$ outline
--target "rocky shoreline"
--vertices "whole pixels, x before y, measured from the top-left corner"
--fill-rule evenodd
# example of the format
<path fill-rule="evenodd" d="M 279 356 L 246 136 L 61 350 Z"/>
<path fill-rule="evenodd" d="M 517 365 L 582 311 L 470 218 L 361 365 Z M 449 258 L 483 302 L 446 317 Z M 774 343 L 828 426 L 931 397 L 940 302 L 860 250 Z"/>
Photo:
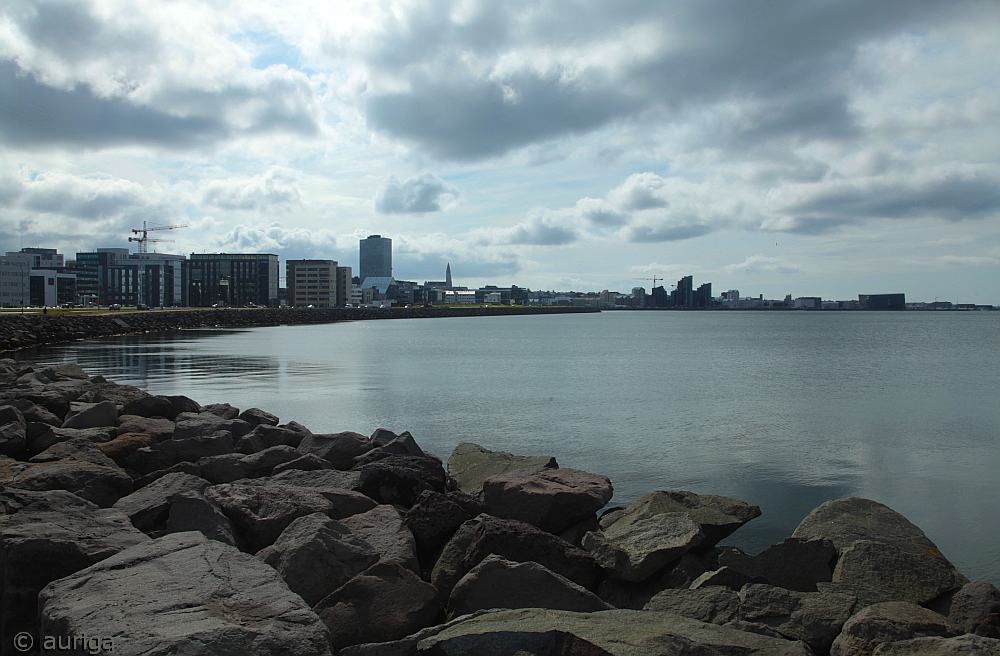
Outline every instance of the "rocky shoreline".
<path fill-rule="evenodd" d="M 545 307 L 501 306 L 477 306 L 464 307 L 356 308 L 217 309 L 98 314 L 94 315 L 21 313 L 9 312 L 0 313 L 0 353 L 49 344 L 101 337 L 201 328 L 227 327 L 231 328 L 328 323 L 345 321 L 420 318 L 592 313 L 600 311 L 595 308 L 557 306 Z"/>
<path fill-rule="evenodd" d="M 317 434 L 262 409 L 200 404 L 185 396 L 157 396 L 86 373 L 76 364 L 42 367 L 6 359 L 0 370 L 0 654 L 266 654 L 379 656 L 552 654 L 557 655 L 887 655 L 1000 654 L 1000 591 L 987 582 L 966 580 L 917 526 L 883 504 L 861 498 L 834 499 L 813 510 L 787 539 L 754 556 L 718 543 L 761 513 L 760 508 L 735 499 L 676 490 L 654 490 L 629 507 L 608 508 L 613 482 L 598 474 L 560 467 L 553 456 L 518 456 L 463 442 L 444 463 L 405 432 Z"/>

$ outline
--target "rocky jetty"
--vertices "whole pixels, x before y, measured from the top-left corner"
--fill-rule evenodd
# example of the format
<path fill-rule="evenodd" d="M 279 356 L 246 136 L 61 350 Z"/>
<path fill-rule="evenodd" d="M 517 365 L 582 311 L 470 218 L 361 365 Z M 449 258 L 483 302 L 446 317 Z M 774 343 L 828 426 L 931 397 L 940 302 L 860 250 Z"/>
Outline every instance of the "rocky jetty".
<path fill-rule="evenodd" d="M 188 329 L 225 327 L 234 328 L 262 326 L 297 325 L 363 320 L 552 314 L 571 314 L 599 312 L 598 308 L 559 306 L 536 307 L 512 306 L 476 306 L 461 307 L 328 308 L 236 309 L 176 310 L 94 314 L 59 313 L 54 309 L 48 314 L 7 312 L 0 313 L 0 352 L 18 350 L 42 345 L 102 337 Z"/>
<path fill-rule="evenodd" d="M 1000 655 L 1000 591 L 988 582 L 966 580 L 917 526 L 883 504 L 857 497 L 828 501 L 808 515 L 790 537 L 756 555 L 717 544 L 760 513 L 760 508 L 735 499 L 680 490 L 655 490 L 628 507 L 607 509 L 613 482 L 597 474 L 559 467 L 552 456 L 515 456 L 463 442 L 446 462 L 423 450 L 408 432 L 318 434 L 261 409 L 201 404 L 184 396 L 157 396 L 86 373 L 74 364 L 44 367 L 0 359 L 0 654 L 268 654 L 378 656 L 521 654 L 598 656 L 679 655 Z"/>

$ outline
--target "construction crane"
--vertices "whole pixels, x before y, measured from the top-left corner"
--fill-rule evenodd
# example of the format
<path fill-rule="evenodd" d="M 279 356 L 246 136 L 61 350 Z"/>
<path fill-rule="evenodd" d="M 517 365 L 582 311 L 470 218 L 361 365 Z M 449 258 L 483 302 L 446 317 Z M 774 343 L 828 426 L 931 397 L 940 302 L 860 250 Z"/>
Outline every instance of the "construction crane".
<path fill-rule="evenodd" d="M 175 229 L 188 227 L 185 225 L 163 226 L 148 226 L 145 220 L 141 229 L 132 229 L 132 233 L 142 236 L 128 238 L 128 242 L 138 242 L 138 253 L 147 253 L 148 249 L 147 242 L 160 242 L 175 241 L 168 239 L 163 239 L 149 238 L 147 233 L 151 231 Z"/>
<path fill-rule="evenodd" d="M 654 275 L 652 278 L 633 278 L 633 280 L 650 280 L 654 281 L 652 287 L 655 288 L 657 280 L 658 280 L 662 281 L 666 279 L 662 277 L 658 277 Z"/>

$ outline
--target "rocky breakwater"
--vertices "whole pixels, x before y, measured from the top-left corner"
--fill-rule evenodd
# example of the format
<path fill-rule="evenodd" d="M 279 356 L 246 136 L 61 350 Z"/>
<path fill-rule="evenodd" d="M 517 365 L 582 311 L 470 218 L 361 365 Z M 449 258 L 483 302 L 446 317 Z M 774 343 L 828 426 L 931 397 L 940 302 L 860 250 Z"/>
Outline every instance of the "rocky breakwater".
<path fill-rule="evenodd" d="M 319 434 L 260 409 L 218 404 L 203 406 L 185 396 L 156 396 L 87 374 L 77 365 L 41 367 L 0 359 L 0 653 L 411 655 L 535 654 L 586 655 L 865 655 L 1000 654 L 1000 592 L 987 582 L 965 580 L 917 527 L 884 505 L 857 497 L 826 502 L 806 517 L 790 537 L 754 556 L 717 544 L 761 511 L 735 499 L 676 490 L 655 490 L 630 506 L 607 509 L 613 486 L 604 476 L 557 466 L 556 458 L 515 456 L 462 442 L 445 463 L 421 449 L 412 436 L 379 429 L 369 436 L 349 432 Z"/>
<path fill-rule="evenodd" d="M 468 307 L 352 308 L 217 309 L 94 314 L 76 314 L 0 313 L 0 352 L 17 350 L 42 345 L 102 337 L 188 329 L 226 327 L 230 328 L 328 323 L 344 321 L 389 319 L 554 314 L 598 313 L 596 308 L 580 307 L 466 306 Z"/>

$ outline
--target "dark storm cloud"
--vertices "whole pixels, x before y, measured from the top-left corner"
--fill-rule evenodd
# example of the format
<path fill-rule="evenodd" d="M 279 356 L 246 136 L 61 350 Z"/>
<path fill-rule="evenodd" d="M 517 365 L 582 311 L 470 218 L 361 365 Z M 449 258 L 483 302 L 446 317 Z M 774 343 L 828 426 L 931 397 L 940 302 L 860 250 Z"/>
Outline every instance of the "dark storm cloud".
<path fill-rule="evenodd" d="M 848 183 L 818 190 L 812 197 L 786 208 L 785 213 L 792 214 L 817 215 L 824 217 L 812 221 L 835 221 L 848 222 L 850 217 L 897 218 L 931 217 L 954 221 L 981 218 L 996 213 L 1000 208 L 1000 176 L 983 172 L 951 171 L 912 179 L 878 180 L 866 183 Z"/>
<path fill-rule="evenodd" d="M 525 145 L 586 132 L 654 110 L 668 121 L 718 105 L 734 103 L 740 108 L 725 127 L 700 135 L 708 142 L 724 137 L 737 141 L 731 147 L 775 139 L 841 138 L 857 133 L 848 106 L 853 61 L 859 46 L 937 21 L 946 13 L 976 6 L 974 2 L 943 2 L 939 0 L 831 1 L 784 0 L 764 3 L 720 0 L 704 2 L 544 3 L 526 8 L 515 2 L 504 6 L 491 31 L 478 21 L 459 22 L 448 18 L 453 3 L 437 2 L 397 17 L 367 58 L 370 68 L 406 83 L 406 91 L 371 91 L 366 106 L 368 124 L 442 158 L 465 160 L 488 158 Z M 576 61 L 618 39 L 629 47 L 624 31 L 645 26 L 663 34 L 649 49 L 605 65 Z M 560 48 L 580 53 L 559 58 Z M 464 64 L 456 51 L 477 64 Z"/>
<path fill-rule="evenodd" d="M 182 147 L 206 143 L 226 136 L 227 126 L 217 117 L 176 117 L 151 108 L 137 106 L 121 99 L 96 97 L 85 86 L 77 85 L 72 91 L 64 91 L 39 83 L 30 75 L 18 74 L 17 66 L 11 62 L 0 62 L 0 139 L 11 145 L 24 146 L 51 144 L 92 147 L 130 143 L 142 143 Z"/>
<path fill-rule="evenodd" d="M 458 197 L 458 190 L 452 185 L 428 173 L 399 182 L 394 176 L 390 176 L 377 191 L 375 199 L 375 207 L 378 212 L 386 214 L 403 213 L 424 213 L 441 211 L 443 205 Z"/>

